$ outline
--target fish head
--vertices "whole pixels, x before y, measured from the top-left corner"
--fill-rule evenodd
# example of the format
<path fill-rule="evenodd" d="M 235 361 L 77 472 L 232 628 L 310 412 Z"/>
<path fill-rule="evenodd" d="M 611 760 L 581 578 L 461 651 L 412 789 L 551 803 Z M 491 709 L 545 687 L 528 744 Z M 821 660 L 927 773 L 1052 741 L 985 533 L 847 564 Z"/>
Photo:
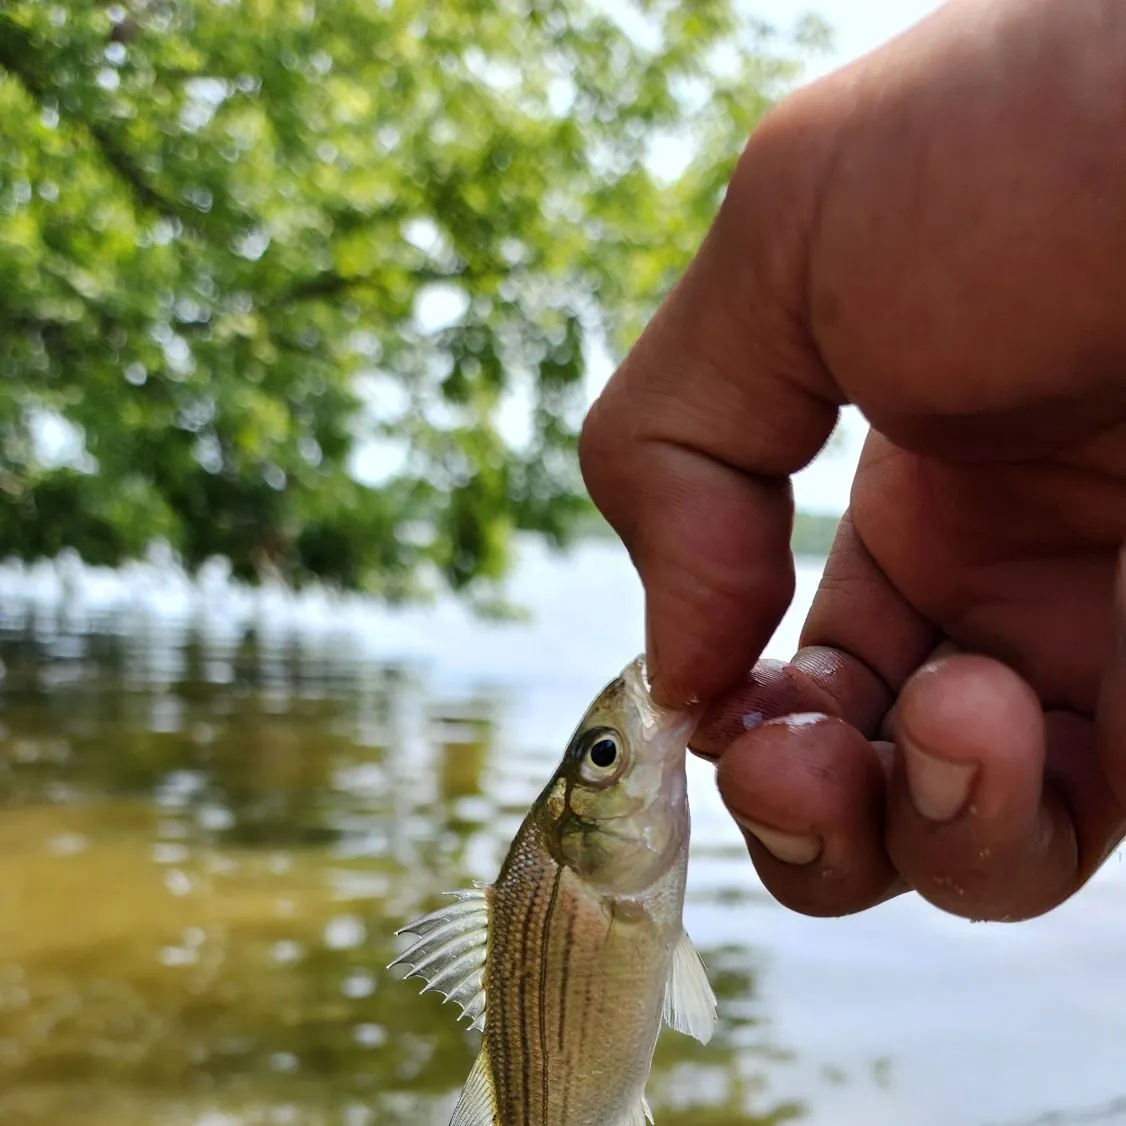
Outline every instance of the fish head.
<path fill-rule="evenodd" d="M 637 658 L 600 692 L 586 712 L 570 740 L 560 768 L 543 796 L 542 807 L 550 826 L 558 861 L 574 870 L 586 882 L 613 896 L 638 895 L 653 885 L 685 857 L 690 829 L 686 773 L 687 746 L 698 717 L 695 710 L 672 710 L 659 707 L 651 700 L 643 656 Z"/>

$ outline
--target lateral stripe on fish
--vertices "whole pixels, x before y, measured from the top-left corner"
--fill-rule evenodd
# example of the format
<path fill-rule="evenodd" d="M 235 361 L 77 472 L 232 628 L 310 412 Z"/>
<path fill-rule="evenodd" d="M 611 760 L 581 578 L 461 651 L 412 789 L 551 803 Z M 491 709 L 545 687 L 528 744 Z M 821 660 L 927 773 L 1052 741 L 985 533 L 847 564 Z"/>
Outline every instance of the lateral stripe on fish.
<path fill-rule="evenodd" d="M 540 1055 L 542 1070 L 542 1098 L 545 1118 L 549 1112 L 549 1071 L 547 1065 L 549 1055 L 547 1027 L 548 981 L 548 960 L 545 956 L 541 959 L 539 979 L 539 1021 Z M 561 867 L 556 873 L 553 880 L 546 910 L 541 941 L 541 945 L 546 951 L 550 938 L 550 926 L 557 907 L 559 889 L 563 871 Z M 565 996 L 565 989 L 560 995 Z"/>

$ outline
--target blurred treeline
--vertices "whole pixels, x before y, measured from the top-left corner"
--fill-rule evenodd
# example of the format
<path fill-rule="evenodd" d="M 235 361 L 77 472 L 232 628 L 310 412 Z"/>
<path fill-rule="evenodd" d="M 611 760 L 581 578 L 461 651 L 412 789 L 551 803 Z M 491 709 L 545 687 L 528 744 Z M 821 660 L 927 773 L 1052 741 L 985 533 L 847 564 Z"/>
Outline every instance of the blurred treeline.
<path fill-rule="evenodd" d="M 785 34 L 746 16 L 737 0 L 457 0 L 121 0 L 9 0 L 0 7 L 0 553 L 32 558 L 73 546 L 88 562 L 113 564 L 164 538 L 191 568 L 218 553 L 246 578 L 271 570 L 296 583 L 311 576 L 396 598 L 443 585 L 470 592 L 503 577 L 511 532 L 527 529 L 562 544 L 589 516 L 573 451 L 591 356 L 618 357 L 702 238 L 747 133 L 826 42 L 825 26 L 808 16 Z"/>

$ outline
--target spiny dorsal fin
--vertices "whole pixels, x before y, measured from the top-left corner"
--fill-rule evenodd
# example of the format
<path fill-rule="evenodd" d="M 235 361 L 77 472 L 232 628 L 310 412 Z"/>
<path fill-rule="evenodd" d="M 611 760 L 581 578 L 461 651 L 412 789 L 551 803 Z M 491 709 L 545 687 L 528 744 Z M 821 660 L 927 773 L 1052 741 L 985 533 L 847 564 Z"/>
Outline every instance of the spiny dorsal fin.
<path fill-rule="evenodd" d="M 489 919 L 489 887 L 476 886 L 472 889 L 448 893 L 455 901 L 405 925 L 396 934 L 415 934 L 419 939 L 389 964 L 388 969 L 401 965 L 409 966 L 407 977 L 417 976 L 426 981 L 422 993 L 434 991 L 461 1007 L 460 1017 L 469 1017 L 471 1029 L 483 1029 L 486 998 L 484 977 Z"/>
<path fill-rule="evenodd" d="M 499 1121 L 487 1049 L 484 1045 L 468 1077 L 452 1116 L 449 1126 L 498 1126 Z"/>
<path fill-rule="evenodd" d="M 674 1030 L 691 1036 L 705 1045 L 711 1038 L 716 1022 L 716 999 L 709 982 L 705 968 L 687 933 L 683 932 L 674 950 L 670 974 L 665 993 L 663 1018 Z"/>

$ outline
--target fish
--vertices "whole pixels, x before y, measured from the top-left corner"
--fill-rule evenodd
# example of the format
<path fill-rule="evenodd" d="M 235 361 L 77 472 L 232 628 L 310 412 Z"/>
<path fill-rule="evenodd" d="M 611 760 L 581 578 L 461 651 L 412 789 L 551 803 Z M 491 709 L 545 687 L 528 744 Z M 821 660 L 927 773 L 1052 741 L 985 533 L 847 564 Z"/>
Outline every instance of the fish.
<path fill-rule="evenodd" d="M 717 1023 L 717 1004 L 705 966 L 683 924 L 690 824 L 686 770 L 687 745 L 697 721 L 696 711 L 663 709 L 652 702 L 643 654 L 629 663 L 592 701 L 571 737 L 557 769 L 530 808 L 511 843 L 495 881 L 445 893 L 450 902 L 397 930 L 417 940 L 387 967 L 406 966 L 408 973 L 458 1007 L 470 1030 L 482 1032 L 481 1048 L 453 1110 L 450 1126 L 643 1126 L 654 1121 L 645 1093 L 658 1038 L 664 1024 L 707 1045 Z"/>

